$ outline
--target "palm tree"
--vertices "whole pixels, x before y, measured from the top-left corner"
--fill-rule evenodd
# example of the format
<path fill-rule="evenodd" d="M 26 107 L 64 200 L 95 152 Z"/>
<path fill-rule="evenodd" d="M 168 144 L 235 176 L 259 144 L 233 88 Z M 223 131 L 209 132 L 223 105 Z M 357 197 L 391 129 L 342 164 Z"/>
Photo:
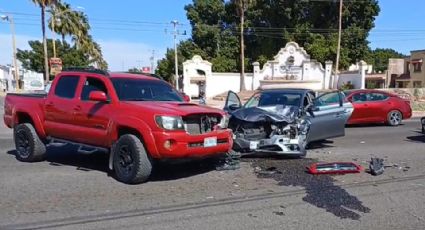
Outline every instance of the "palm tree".
<path fill-rule="evenodd" d="M 43 79 L 47 82 L 49 78 L 49 67 L 48 62 L 47 43 L 46 35 L 45 20 L 45 9 L 57 3 L 57 0 L 32 0 L 32 2 L 36 4 L 40 7 L 41 11 L 41 18 L 42 32 L 43 40 L 44 60 L 44 67 L 45 71 L 44 76 L 45 79 Z"/>

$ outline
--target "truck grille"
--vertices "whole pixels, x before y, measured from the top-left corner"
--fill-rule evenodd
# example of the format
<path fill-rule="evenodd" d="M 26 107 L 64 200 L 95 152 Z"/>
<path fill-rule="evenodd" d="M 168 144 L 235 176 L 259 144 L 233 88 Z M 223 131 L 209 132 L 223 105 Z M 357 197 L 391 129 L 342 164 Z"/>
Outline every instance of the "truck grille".
<path fill-rule="evenodd" d="M 192 115 L 184 117 L 183 119 L 186 132 L 192 135 L 199 135 L 205 133 L 207 133 L 213 131 L 215 126 L 219 124 L 221 117 L 220 115 L 206 115 L 202 114 L 204 115 Z"/>

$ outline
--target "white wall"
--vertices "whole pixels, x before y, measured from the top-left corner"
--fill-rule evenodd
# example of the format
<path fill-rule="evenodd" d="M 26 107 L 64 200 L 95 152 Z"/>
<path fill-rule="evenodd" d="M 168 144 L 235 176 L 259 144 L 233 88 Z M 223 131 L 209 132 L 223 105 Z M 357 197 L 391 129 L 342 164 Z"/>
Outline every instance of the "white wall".
<path fill-rule="evenodd" d="M 340 74 L 339 78 L 338 79 L 337 87 L 339 88 L 346 83 L 351 82 L 351 84 L 353 84 L 355 89 L 361 89 L 362 87 L 362 82 L 361 75 L 358 73 L 352 73 L 348 74 Z"/>
<path fill-rule="evenodd" d="M 206 77 L 206 97 L 208 98 L 213 97 L 219 94 L 224 93 L 230 90 L 235 92 L 239 92 L 240 86 L 240 74 L 238 73 L 212 73 L 211 75 Z M 245 87 L 247 90 L 251 90 L 252 78 L 253 74 L 251 73 L 245 73 Z"/>

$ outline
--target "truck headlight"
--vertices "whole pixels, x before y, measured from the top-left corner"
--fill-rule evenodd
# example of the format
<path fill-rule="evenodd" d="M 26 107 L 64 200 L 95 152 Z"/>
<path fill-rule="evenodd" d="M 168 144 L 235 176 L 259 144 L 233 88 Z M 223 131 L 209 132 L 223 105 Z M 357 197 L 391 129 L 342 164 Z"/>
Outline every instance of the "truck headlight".
<path fill-rule="evenodd" d="M 159 126 L 164 129 L 167 130 L 184 130 L 184 124 L 181 116 L 156 116 L 155 120 L 158 125 Z"/>
<path fill-rule="evenodd" d="M 221 119 L 219 125 L 218 123 L 219 128 L 224 129 L 226 129 L 228 126 L 229 120 L 229 116 L 230 115 L 227 114 L 223 115 Z"/>

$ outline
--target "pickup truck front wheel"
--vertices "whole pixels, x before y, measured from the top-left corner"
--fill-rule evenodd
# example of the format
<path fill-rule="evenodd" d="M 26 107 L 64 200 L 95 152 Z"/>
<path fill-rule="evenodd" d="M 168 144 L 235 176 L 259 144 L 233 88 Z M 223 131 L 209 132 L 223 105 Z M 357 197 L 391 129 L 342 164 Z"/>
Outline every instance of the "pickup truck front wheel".
<path fill-rule="evenodd" d="M 135 184 L 145 182 L 149 177 L 152 171 L 152 163 L 147 153 L 143 144 L 139 138 L 131 134 L 127 134 L 120 137 L 113 147 L 112 151 L 113 157 L 113 166 L 117 179 L 122 182 L 129 184 Z"/>
<path fill-rule="evenodd" d="M 41 141 L 32 124 L 28 123 L 23 123 L 17 125 L 14 129 L 14 140 L 16 148 L 16 157 L 19 161 L 28 162 L 34 162 L 44 160 L 46 152 L 46 147 L 42 141 Z"/>

